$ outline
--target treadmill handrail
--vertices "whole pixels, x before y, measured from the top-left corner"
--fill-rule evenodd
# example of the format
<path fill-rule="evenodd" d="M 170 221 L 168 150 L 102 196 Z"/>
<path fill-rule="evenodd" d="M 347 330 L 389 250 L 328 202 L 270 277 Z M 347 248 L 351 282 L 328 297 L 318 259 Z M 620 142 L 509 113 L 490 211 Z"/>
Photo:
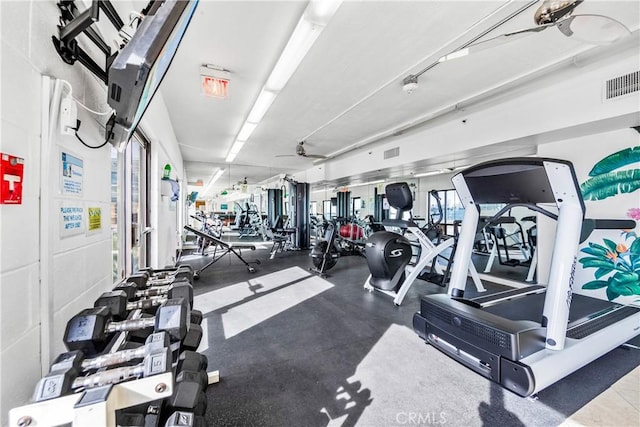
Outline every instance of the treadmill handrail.
<path fill-rule="evenodd" d="M 485 219 L 485 223 L 489 224 L 496 221 L 506 212 L 513 208 L 518 206 L 525 207 L 540 213 L 554 220 L 558 220 L 558 215 L 551 212 L 535 204 L 531 203 L 511 203 L 506 205 L 495 214 L 489 218 Z"/>

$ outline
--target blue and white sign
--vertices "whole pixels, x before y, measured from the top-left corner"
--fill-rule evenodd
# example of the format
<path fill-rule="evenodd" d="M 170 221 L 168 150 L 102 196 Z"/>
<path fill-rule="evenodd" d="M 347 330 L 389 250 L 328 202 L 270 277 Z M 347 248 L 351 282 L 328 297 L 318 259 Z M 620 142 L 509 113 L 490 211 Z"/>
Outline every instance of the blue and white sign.
<path fill-rule="evenodd" d="M 62 194 L 69 195 L 74 195 L 81 196 L 83 191 L 83 160 L 63 151 L 61 153 L 61 163 L 62 185 L 61 184 Z"/>

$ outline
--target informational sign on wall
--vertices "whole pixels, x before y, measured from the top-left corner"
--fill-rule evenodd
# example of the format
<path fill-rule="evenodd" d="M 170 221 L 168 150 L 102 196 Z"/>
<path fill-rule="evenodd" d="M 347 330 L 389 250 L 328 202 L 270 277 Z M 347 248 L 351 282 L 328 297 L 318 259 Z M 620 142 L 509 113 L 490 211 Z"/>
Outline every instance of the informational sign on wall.
<path fill-rule="evenodd" d="M 61 170 L 62 194 L 69 195 L 76 195 L 81 196 L 83 191 L 83 160 L 66 152 L 61 151 Z"/>
<path fill-rule="evenodd" d="M 101 230 L 101 207 L 87 207 L 87 231 L 90 232 Z"/>
<path fill-rule="evenodd" d="M 24 159 L 22 158 L 3 153 L 0 154 L 0 176 L 1 180 L 0 189 L 0 204 L 21 204 L 22 200 L 22 191 L 24 168 Z"/>
<path fill-rule="evenodd" d="M 69 237 L 75 235 L 84 233 L 85 227 L 84 212 L 84 208 L 81 206 L 69 204 L 61 204 L 59 211 L 60 237 L 63 238 Z"/>

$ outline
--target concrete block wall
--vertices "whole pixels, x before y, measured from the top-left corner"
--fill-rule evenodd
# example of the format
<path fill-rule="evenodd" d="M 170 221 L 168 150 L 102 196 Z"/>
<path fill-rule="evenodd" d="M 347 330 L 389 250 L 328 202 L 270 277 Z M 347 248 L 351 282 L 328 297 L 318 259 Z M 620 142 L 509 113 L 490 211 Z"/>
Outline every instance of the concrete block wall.
<path fill-rule="evenodd" d="M 99 293 L 112 286 L 111 269 L 110 192 L 110 147 L 106 146 L 98 150 L 85 149 L 73 136 L 61 136 L 56 127 L 47 152 L 42 150 L 48 130 L 41 127 L 43 113 L 47 114 L 49 106 L 42 99 L 49 99 L 52 92 L 43 90 L 43 76 L 66 80 L 72 86 L 74 96 L 94 110 L 106 111 L 105 86 L 79 64 L 73 66 L 63 63 L 53 48 L 51 36 L 56 34 L 59 12 L 55 1 L 1 1 L 0 6 L 1 32 L 1 78 L 2 104 L 0 114 L 1 141 L 0 152 L 25 158 L 23 197 L 22 205 L 0 205 L 0 392 L 0 425 L 7 425 L 9 409 L 29 402 L 36 383 L 54 355 L 65 350 L 61 339 L 67 320 L 81 309 L 91 305 Z M 60 234 L 60 207 L 63 202 L 83 207 L 86 226 L 86 207 L 100 207 L 102 212 L 102 227 L 99 231 L 62 238 Z M 83 193 L 78 196 L 64 195 L 61 190 L 61 149 L 83 159 Z M 85 142 L 95 145 L 101 144 L 100 119 L 78 108 L 79 117 L 82 121 L 81 133 Z"/>

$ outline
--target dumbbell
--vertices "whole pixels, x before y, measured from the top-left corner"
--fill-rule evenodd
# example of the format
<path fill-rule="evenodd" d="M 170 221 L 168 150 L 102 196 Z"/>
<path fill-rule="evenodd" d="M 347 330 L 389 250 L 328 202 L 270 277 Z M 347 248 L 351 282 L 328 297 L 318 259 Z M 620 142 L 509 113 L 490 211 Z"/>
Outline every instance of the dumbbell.
<path fill-rule="evenodd" d="M 135 282 L 131 281 L 126 281 L 115 286 L 113 290 L 120 290 L 126 293 L 128 299 L 144 298 L 162 296 L 166 296 L 175 293 L 181 293 L 192 305 L 193 299 L 193 288 L 190 282 L 184 279 L 180 279 L 166 285 L 146 287 Z"/>
<path fill-rule="evenodd" d="M 180 280 L 185 280 L 191 283 L 193 279 L 193 270 L 180 269 L 174 272 L 159 274 L 151 274 L 145 271 L 138 272 L 127 277 L 125 281 L 135 283 L 139 285 L 139 287 L 143 287 L 147 288 L 152 286 L 165 285 Z"/>
<path fill-rule="evenodd" d="M 202 371 L 197 372 L 189 371 L 182 371 L 177 374 L 175 380 L 174 391 L 172 395 L 166 398 L 165 404 L 165 408 L 171 411 L 186 411 L 193 412 L 197 415 L 202 415 L 206 412 L 207 404 L 205 391 L 207 380 L 204 378 L 208 375 Z"/>
<path fill-rule="evenodd" d="M 83 377 L 75 366 L 67 365 L 62 369 L 50 372 L 38 382 L 33 401 L 38 402 L 55 398 L 72 393 L 77 388 L 89 388 L 119 383 L 134 378 L 146 377 L 167 372 L 172 368 L 170 348 L 157 348 L 146 356 L 141 364 L 108 370 Z"/>
<path fill-rule="evenodd" d="M 164 427 L 206 427 L 205 419 L 201 416 L 196 415 L 192 412 L 178 411 L 174 411 L 171 415 L 167 420 L 164 425 Z"/>
<path fill-rule="evenodd" d="M 179 372 L 183 370 L 190 371 L 206 371 L 208 367 L 208 358 L 203 354 L 193 351 L 185 350 L 178 356 L 176 372 Z"/>
<path fill-rule="evenodd" d="M 193 274 L 193 268 L 188 264 L 181 264 L 174 267 L 170 266 L 163 268 L 158 268 L 144 267 L 139 269 L 136 273 L 146 273 L 152 278 L 162 278 L 168 276 L 179 276 L 192 278 Z"/>
<path fill-rule="evenodd" d="M 65 370 L 71 368 L 81 372 L 119 365 L 137 359 L 144 359 L 147 355 L 152 354 L 158 349 L 168 348 L 170 344 L 169 335 L 164 331 L 151 334 L 146 340 L 144 345 L 134 349 L 121 350 L 116 352 L 103 354 L 94 358 L 87 359 L 81 350 L 76 350 L 60 354 L 54 361 L 50 368 L 50 372 Z"/>
<path fill-rule="evenodd" d="M 166 287 L 157 287 L 164 289 L 156 290 L 155 288 L 147 290 L 138 290 L 138 286 L 134 283 L 123 283 L 116 286 L 113 291 L 104 293 L 101 296 L 95 303 L 94 306 L 115 306 L 112 310 L 113 315 L 123 314 L 134 309 L 140 309 L 146 311 L 161 304 L 164 299 L 169 299 L 184 298 L 188 301 L 191 308 L 193 307 L 193 288 L 191 284 L 185 281 L 178 281 Z M 191 315 L 191 323 L 201 324 L 203 317 L 202 311 L 197 310 L 192 310 Z M 117 293 L 110 292 L 125 292 L 125 297 L 124 301 Z M 146 298 L 141 300 L 136 298 L 148 297 L 157 295 L 161 298 Z M 104 300 L 98 301 L 104 298 Z"/>
<path fill-rule="evenodd" d="M 180 341 L 184 339 L 191 324 L 188 322 L 190 309 L 185 299 L 172 299 L 164 302 L 157 310 L 155 316 L 117 322 L 111 320 L 110 311 L 108 307 L 96 307 L 83 310 L 70 319 L 66 326 L 63 340 L 68 350 L 82 350 L 89 354 L 95 354 L 102 351 L 111 333 L 126 331 L 132 331 L 151 328 L 156 332 L 166 331 L 173 341 Z"/>
<path fill-rule="evenodd" d="M 171 289 L 165 296 L 141 299 L 132 301 L 126 291 L 121 288 L 116 288 L 112 291 L 104 292 L 100 296 L 94 303 L 94 307 L 104 306 L 109 308 L 112 315 L 117 318 L 125 318 L 128 312 L 137 309 L 145 311 L 156 308 L 167 300 L 172 299 L 183 299 L 188 303 L 191 308 L 192 304 L 193 292 L 191 285 L 185 282 L 184 285 L 180 284 Z"/>

